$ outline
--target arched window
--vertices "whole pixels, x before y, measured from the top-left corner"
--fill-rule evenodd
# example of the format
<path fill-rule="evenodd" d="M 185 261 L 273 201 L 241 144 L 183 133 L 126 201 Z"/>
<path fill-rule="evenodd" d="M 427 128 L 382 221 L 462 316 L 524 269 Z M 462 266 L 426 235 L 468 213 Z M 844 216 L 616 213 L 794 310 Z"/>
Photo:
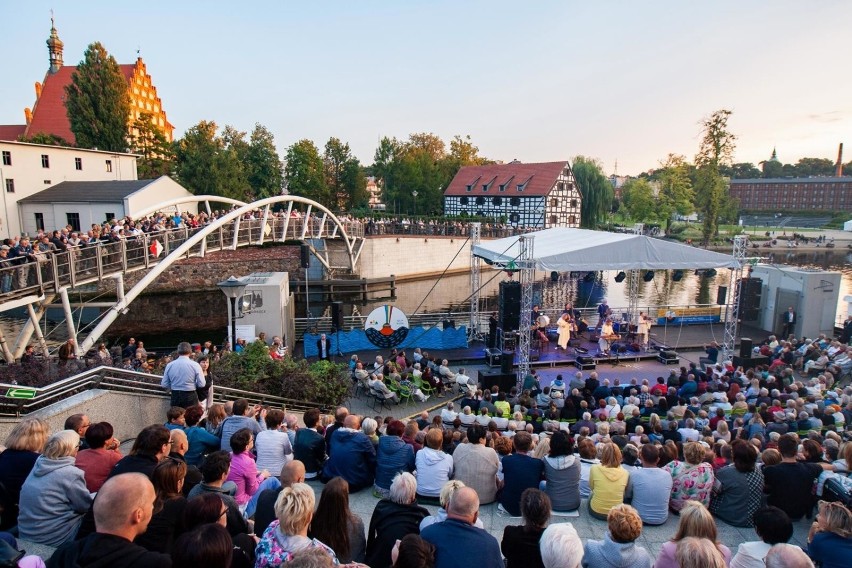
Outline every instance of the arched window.
<path fill-rule="evenodd" d="M 492 198 L 492 204 L 496 206 L 498 206 L 502 205 L 502 197 L 498 196 L 496 196 Z"/>
<path fill-rule="evenodd" d="M 476 199 L 476 204 L 480 206 L 484 204 L 485 202 L 485 198 L 482 196 L 478 196 Z"/>
<path fill-rule="evenodd" d="M 520 205 L 520 198 L 516 197 L 512 197 L 510 201 L 510 205 L 514 207 L 516 207 Z"/>

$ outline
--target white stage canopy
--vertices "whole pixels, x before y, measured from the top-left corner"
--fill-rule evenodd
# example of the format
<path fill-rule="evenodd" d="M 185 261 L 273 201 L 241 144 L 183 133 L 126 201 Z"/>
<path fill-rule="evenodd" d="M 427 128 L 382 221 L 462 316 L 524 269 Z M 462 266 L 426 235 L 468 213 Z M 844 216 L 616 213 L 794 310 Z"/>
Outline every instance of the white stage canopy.
<path fill-rule="evenodd" d="M 568 228 L 551 228 L 526 234 L 533 237 L 533 255 L 536 269 L 544 271 L 571 272 L 609 270 L 646 270 L 735 268 L 739 265 L 733 256 L 647 236 Z M 473 247 L 473 254 L 491 264 L 506 268 L 517 261 L 519 254 L 518 235 L 497 240 L 485 241 Z"/>

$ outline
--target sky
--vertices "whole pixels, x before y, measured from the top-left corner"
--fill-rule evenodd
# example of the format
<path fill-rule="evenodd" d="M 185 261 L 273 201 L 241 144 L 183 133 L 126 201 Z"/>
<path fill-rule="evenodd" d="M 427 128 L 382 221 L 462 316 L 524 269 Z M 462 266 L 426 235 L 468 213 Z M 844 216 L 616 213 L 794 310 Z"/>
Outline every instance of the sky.
<path fill-rule="evenodd" d="M 454 135 L 470 135 L 482 155 L 492 160 L 533 162 L 556 161 L 583 155 L 599 159 L 606 174 L 634 175 L 653 168 L 671 152 L 693 159 L 700 141 L 700 119 L 721 108 L 733 110 L 728 127 L 738 137 L 735 161 L 758 163 L 777 149 L 780 161 L 794 164 L 801 156 L 836 159 L 838 143 L 847 142 L 846 162 L 852 153 L 852 79 L 847 64 L 852 3 L 844 0 L 683 2 L 679 1 L 522 1 L 404 0 L 233 2 L 183 0 L 138 2 L 0 0 L 0 50 L 4 54 L 0 87 L 0 124 L 23 124 L 23 109 L 34 105 L 34 82 L 43 80 L 48 64 L 46 41 L 53 8 L 67 66 L 79 63 L 88 44 L 99 40 L 120 63 L 134 63 L 139 49 L 178 136 L 203 119 L 249 131 L 259 122 L 271 130 L 282 157 L 290 144 L 308 137 L 321 148 L 332 135 L 348 143 L 364 165 L 370 164 L 382 136 L 404 139 L 414 132 L 434 132 L 448 143 Z"/>

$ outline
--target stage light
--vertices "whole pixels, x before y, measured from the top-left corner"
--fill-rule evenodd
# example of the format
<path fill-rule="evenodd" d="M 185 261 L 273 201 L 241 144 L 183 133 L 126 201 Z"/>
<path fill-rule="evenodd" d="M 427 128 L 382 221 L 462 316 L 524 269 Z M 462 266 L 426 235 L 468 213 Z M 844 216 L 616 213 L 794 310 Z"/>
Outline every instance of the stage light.
<path fill-rule="evenodd" d="M 706 270 L 703 273 L 703 277 L 708 278 L 712 278 L 716 276 L 717 275 L 717 271 L 715 269 L 711 268 L 712 269 Z"/>
<path fill-rule="evenodd" d="M 681 280 L 683 278 L 684 274 L 683 270 L 676 270 L 673 272 L 672 279 L 673 281 L 677 282 Z"/>
<path fill-rule="evenodd" d="M 593 272 L 589 272 L 584 276 L 583 280 L 587 283 L 592 283 L 595 279 L 595 273 Z"/>
<path fill-rule="evenodd" d="M 620 283 L 624 281 L 626 277 L 626 273 L 624 271 L 620 271 L 614 278 L 615 282 Z"/>
<path fill-rule="evenodd" d="M 648 282 L 652 281 L 654 277 L 654 272 L 651 270 L 647 270 L 643 276 L 643 281 Z"/>
<path fill-rule="evenodd" d="M 558 282 L 559 278 L 559 273 L 556 271 L 552 271 L 550 274 L 550 278 L 552 282 Z"/>

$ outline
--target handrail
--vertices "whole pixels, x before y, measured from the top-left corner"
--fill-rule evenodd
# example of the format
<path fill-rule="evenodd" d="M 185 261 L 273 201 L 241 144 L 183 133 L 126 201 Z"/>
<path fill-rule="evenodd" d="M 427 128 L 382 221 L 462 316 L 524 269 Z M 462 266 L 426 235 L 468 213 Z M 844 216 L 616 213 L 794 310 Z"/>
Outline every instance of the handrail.
<path fill-rule="evenodd" d="M 23 387 L 19 385 L 0 383 L 0 389 L 4 394 L 8 389 L 23 388 L 35 390 L 36 394 L 34 398 L 27 400 L 20 400 L 0 397 L 0 417 L 20 417 L 87 390 L 99 389 L 165 398 L 169 397 L 168 391 L 159 385 L 162 376 L 149 374 L 102 365 L 42 387 Z M 319 406 L 314 403 L 216 385 L 213 384 L 214 401 L 222 403 L 244 397 L 252 403 L 276 406 L 286 411 L 302 411 Z"/>

